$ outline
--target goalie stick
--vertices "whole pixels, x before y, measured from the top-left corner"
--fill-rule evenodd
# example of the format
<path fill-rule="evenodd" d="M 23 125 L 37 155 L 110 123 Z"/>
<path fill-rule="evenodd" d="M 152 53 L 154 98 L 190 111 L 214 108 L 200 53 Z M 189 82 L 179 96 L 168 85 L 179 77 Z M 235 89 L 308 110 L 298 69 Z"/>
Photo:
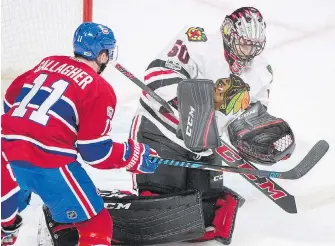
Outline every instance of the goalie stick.
<path fill-rule="evenodd" d="M 241 174 L 245 179 L 280 207 L 284 210 L 289 213 L 297 213 L 297 209 L 295 200 L 294 196 L 288 193 L 285 189 L 280 186 L 270 178 L 263 177 L 259 177 L 251 175 Z M 137 78 L 120 64 L 114 61 L 114 67 L 125 76 L 137 85 L 159 103 L 172 114 L 175 114 L 169 104 L 140 80 Z M 238 166 L 249 169 L 258 170 L 255 166 L 248 162 L 243 161 L 243 159 L 237 160 L 229 159 L 228 155 L 228 161 L 222 157 L 222 160 L 228 165 L 234 167 Z M 234 153 L 234 157 L 239 156 L 236 151 L 231 148 L 226 142 L 220 141 L 223 145 L 218 148 L 222 149 L 226 148 L 230 150 L 229 152 Z M 245 164 L 242 167 L 241 164 Z M 223 151 L 219 153 L 224 153 Z"/>
<path fill-rule="evenodd" d="M 221 146 L 215 150 L 223 158 L 225 162 L 230 161 L 228 162 L 240 161 L 240 163 L 237 167 L 229 166 L 223 166 L 210 164 L 206 163 L 189 161 L 180 161 L 171 159 L 156 157 L 150 157 L 151 161 L 160 165 L 167 165 L 177 167 L 181 167 L 197 169 L 208 170 L 220 172 L 229 172 L 268 178 L 289 179 L 287 180 L 297 179 L 301 178 L 311 170 L 326 153 L 328 150 L 329 146 L 327 142 L 323 140 L 318 141 L 300 163 L 293 168 L 287 171 L 272 171 L 268 170 L 252 169 L 244 168 L 244 165 L 248 162 L 244 160 L 231 150 L 226 147 L 226 145 Z M 222 151 L 222 147 L 225 147 L 223 153 Z"/>
<path fill-rule="evenodd" d="M 169 166 L 190 168 L 223 172 L 229 172 L 241 174 L 265 195 L 285 211 L 289 213 L 297 213 L 297 208 L 294 196 L 291 195 L 269 178 L 288 179 L 299 179 L 309 172 L 327 152 L 329 147 L 328 143 L 323 140 L 319 140 L 303 159 L 300 163 L 290 170 L 284 172 L 263 170 L 254 169 L 252 164 L 244 160 L 233 150 L 226 144 L 224 144 L 215 150 L 220 155 L 224 162 L 230 164 L 235 163 L 236 166 L 226 166 L 214 165 L 198 162 L 184 161 L 180 161 L 155 157 L 151 157 L 151 161 L 158 164 L 171 165 Z"/>

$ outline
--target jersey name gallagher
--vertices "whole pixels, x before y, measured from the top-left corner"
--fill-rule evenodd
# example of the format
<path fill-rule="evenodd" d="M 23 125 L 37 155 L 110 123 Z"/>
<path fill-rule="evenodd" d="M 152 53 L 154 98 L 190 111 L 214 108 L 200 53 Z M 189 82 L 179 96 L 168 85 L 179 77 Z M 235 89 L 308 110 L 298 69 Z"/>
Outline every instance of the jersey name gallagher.
<path fill-rule="evenodd" d="M 81 89 L 85 89 L 86 85 L 90 84 L 93 80 L 92 76 L 88 75 L 87 72 L 83 71 L 82 69 L 68 64 L 52 60 L 43 60 L 34 71 L 36 73 L 40 71 L 47 71 L 61 74 L 66 76 L 72 79 L 79 85 Z"/>

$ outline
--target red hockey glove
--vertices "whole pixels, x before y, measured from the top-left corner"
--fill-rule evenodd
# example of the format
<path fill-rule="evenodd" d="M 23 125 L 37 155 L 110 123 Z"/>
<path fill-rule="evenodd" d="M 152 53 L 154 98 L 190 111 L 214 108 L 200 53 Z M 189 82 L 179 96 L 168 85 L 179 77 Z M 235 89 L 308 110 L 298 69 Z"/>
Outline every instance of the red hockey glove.
<path fill-rule="evenodd" d="M 20 226 L 21 228 L 22 222 L 22 218 L 19 214 L 18 216 L 17 214 L 15 222 L 11 225 L 9 226 L 5 226 L 1 228 L 1 246 L 5 246 L 14 245 L 17 239 L 19 231 Z"/>
<path fill-rule="evenodd" d="M 129 171 L 136 174 L 147 173 L 154 173 L 156 169 L 158 164 L 154 163 L 153 163 L 149 160 L 149 156 L 158 156 L 157 152 L 149 147 L 148 145 L 136 142 L 134 140 L 130 139 L 129 139 L 123 159 L 125 163 L 127 171 Z"/>

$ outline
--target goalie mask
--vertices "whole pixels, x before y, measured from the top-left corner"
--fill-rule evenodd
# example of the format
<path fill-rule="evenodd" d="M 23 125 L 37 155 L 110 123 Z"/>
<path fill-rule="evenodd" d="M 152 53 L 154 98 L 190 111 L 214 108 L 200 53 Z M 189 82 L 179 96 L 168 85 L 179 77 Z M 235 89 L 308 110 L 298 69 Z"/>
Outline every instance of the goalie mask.
<path fill-rule="evenodd" d="M 221 26 L 221 34 L 222 34 L 226 58 L 230 66 L 232 72 L 239 74 L 244 66 L 263 51 L 266 41 L 266 25 L 260 12 L 256 8 L 250 7 L 243 7 L 236 10 L 230 15 L 227 15 Z"/>

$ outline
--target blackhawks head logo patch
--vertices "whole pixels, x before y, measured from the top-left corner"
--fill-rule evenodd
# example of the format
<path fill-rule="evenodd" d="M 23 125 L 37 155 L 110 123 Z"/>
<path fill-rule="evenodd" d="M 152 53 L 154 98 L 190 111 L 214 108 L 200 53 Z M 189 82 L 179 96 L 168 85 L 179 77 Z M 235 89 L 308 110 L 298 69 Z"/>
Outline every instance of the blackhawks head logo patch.
<path fill-rule="evenodd" d="M 222 78 L 217 80 L 215 84 L 214 100 L 215 102 L 215 109 L 220 111 L 226 115 L 231 114 L 229 113 L 235 114 L 241 110 L 245 110 L 248 106 L 250 102 L 250 97 L 249 93 L 250 89 L 249 85 L 246 83 L 239 77 L 231 74 L 229 78 Z"/>
<path fill-rule="evenodd" d="M 204 29 L 200 27 L 192 27 L 188 29 L 186 33 L 189 41 L 198 42 L 205 42 L 207 41 L 207 37 L 205 33 L 204 34 Z"/>

